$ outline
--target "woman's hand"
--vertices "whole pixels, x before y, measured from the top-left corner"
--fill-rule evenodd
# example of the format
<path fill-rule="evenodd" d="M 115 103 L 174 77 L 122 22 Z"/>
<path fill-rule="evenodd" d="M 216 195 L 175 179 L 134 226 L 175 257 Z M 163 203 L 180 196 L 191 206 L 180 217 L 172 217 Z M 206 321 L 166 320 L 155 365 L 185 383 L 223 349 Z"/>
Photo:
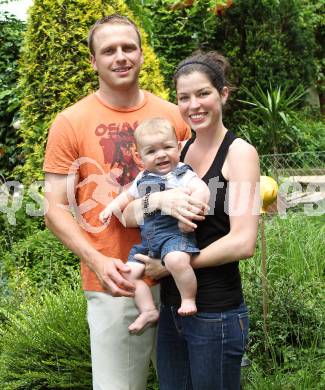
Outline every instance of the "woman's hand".
<path fill-rule="evenodd" d="M 194 229 L 198 226 L 191 220 L 203 220 L 208 208 L 207 204 L 190 195 L 190 189 L 178 188 L 150 194 L 147 211 L 149 212 L 153 212 L 160 209 L 164 214 L 172 216 L 187 225 L 192 229 Z M 136 227 L 143 224 L 143 203 L 142 199 L 137 199 L 127 205 L 123 212 L 123 219 L 126 227 Z"/>
<path fill-rule="evenodd" d="M 154 259 L 142 254 L 136 254 L 134 257 L 145 264 L 145 275 L 157 280 L 166 276 L 170 274 L 169 273 L 166 268 L 161 263 L 160 259 Z"/>
<path fill-rule="evenodd" d="M 187 225 L 193 229 L 197 227 L 195 223 L 191 220 L 204 220 L 204 215 L 208 209 L 208 205 L 205 203 L 191 196 L 189 190 L 185 188 L 178 188 L 161 192 L 157 192 L 150 195 L 150 203 L 152 202 L 154 208 L 159 209 L 165 214 L 170 215 Z"/>

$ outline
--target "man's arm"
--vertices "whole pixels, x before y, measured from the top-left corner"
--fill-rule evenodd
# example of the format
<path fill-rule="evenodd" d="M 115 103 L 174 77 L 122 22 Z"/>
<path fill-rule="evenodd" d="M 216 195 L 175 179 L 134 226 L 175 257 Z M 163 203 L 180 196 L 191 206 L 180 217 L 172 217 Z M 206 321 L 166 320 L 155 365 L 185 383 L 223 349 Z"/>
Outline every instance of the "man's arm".
<path fill-rule="evenodd" d="M 134 296 L 134 285 L 124 278 L 120 272 L 129 272 L 129 267 L 122 262 L 122 260 L 105 256 L 98 251 L 88 242 L 79 225 L 70 212 L 67 193 L 68 175 L 46 173 L 45 178 L 48 190 L 45 195 L 48 203 L 48 210 L 45 216 L 45 221 L 48 228 L 61 240 L 63 244 L 79 257 L 83 259 L 90 268 L 95 272 L 104 288 L 113 296 Z"/>

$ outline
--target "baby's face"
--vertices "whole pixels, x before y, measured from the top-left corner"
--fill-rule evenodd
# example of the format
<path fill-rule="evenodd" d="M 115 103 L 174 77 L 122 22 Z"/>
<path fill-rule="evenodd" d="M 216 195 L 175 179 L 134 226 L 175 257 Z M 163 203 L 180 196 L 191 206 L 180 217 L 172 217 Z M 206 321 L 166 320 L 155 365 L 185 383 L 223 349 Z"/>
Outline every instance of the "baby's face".
<path fill-rule="evenodd" d="M 169 134 L 168 132 L 159 132 L 156 134 L 146 134 L 142 135 L 141 140 L 138 144 L 138 150 L 146 170 L 161 175 L 167 174 L 175 169 L 179 161 L 180 155 L 180 145 L 173 133 Z"/>

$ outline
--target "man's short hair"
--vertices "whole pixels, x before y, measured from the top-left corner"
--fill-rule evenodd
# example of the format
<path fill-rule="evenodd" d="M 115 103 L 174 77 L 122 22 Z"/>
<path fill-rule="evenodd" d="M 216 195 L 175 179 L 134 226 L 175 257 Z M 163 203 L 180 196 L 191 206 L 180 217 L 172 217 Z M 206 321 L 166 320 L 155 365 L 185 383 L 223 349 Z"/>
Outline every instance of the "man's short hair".
<path fill-rule="evenodd" d="M 90 52 L 93 56 L 95 54 L 94 45 L 94 36 L 97 29 L 101 26 L 105 24 L 119 24 L 128 25 L 134 28 L 134 29 L 137 34 L 139 42 L 139 44 L 140 50 L 142 45 L 140 32 L 136 24 L 130 19 L 126 16 L 124 16 L 116 13 L 104 17 L 101 19 L 97 20 L 91 28 L 88 35 L 88 47 L 90 51 Z"/>

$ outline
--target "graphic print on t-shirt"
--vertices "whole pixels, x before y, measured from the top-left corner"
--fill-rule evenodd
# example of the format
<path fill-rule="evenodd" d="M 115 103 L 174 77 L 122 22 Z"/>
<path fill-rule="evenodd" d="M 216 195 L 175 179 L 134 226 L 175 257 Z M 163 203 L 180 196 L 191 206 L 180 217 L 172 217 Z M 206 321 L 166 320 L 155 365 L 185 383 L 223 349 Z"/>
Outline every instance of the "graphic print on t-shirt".
<path fill-rule="evenodd" d="M 99 137 L 99 143 L 103 151 L 104 165 L 109 164 L 111 169 L 117 168 L 121 170 L 121 174 L 117 179 L 118 183 L 123 186 L 134 180 L 140 169 L 140 161 L 136 158 L 135 153 L 136 149 L 134 139 L 134 131 L 138 125 L 136 121 L 133 125 L 127 122 L 122 123 L 117 123 L 101 124 L 96 127 L 95 132 L 96 136 Z"/>

